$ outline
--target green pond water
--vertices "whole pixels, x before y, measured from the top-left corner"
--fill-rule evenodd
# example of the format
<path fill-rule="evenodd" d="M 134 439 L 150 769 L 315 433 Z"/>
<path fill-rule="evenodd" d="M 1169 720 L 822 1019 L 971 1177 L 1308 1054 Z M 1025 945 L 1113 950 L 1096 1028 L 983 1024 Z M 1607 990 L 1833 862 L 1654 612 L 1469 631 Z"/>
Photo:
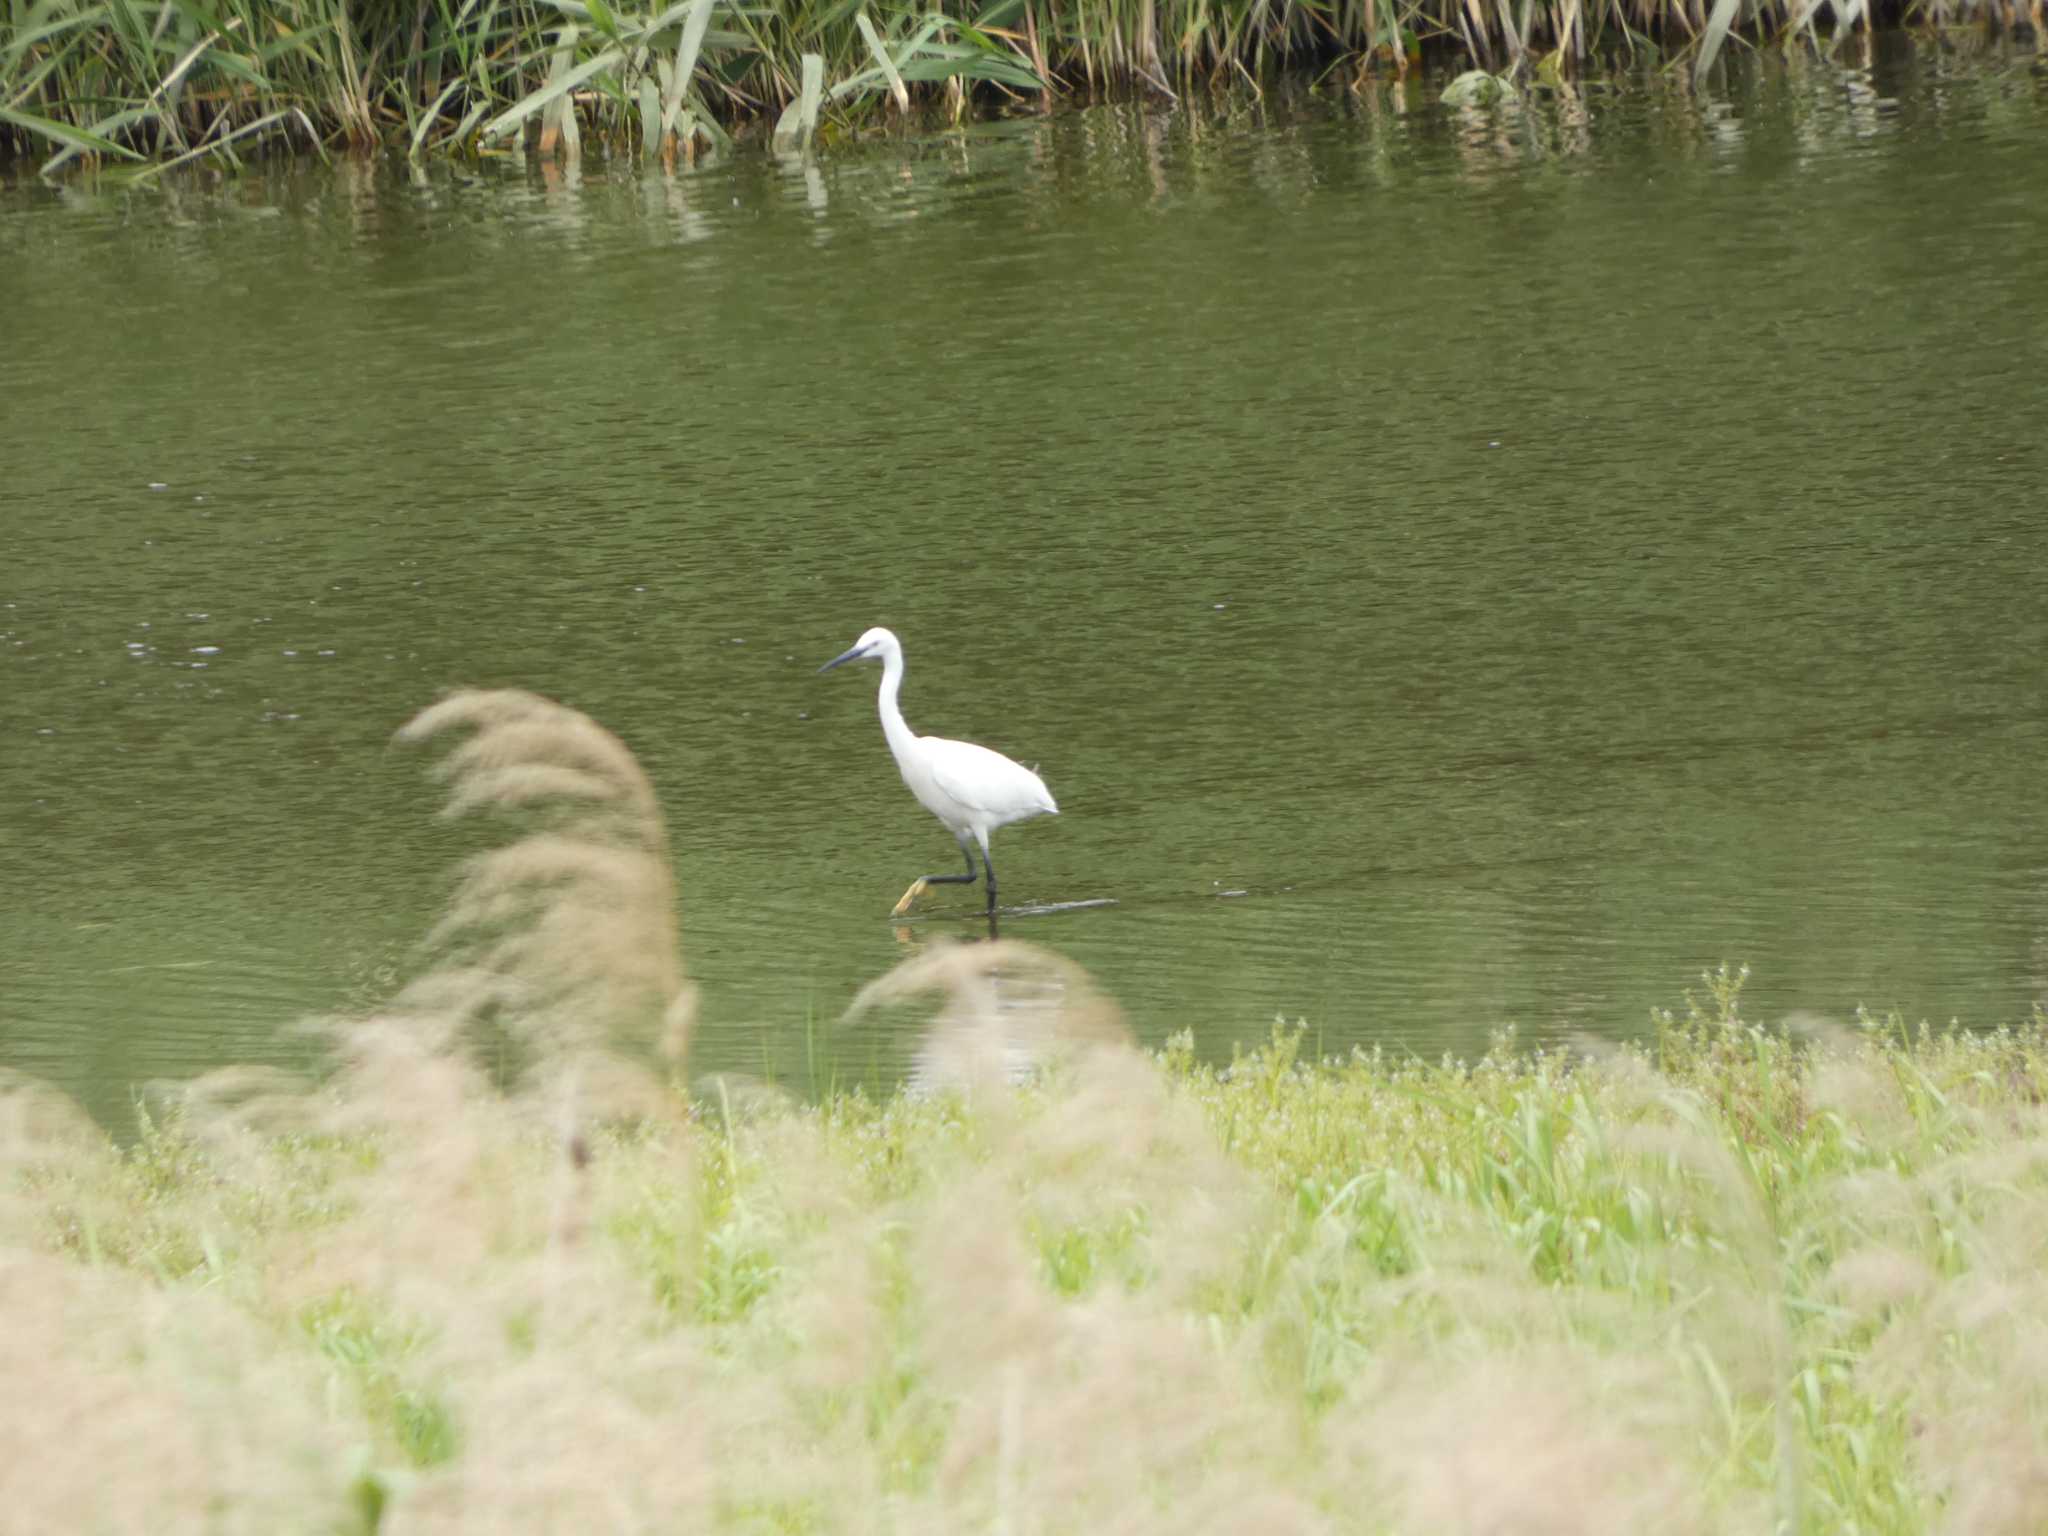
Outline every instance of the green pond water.
<path fill-rule="evenodd" d="M 1002 922 L 1088 967 L 1148 1041 L 1188 1026 L 1211 1052 L 1301 1018 L 1321 1046 L 1470 1051 L 1509 1020 L 1529 1039 L 1629 1035 L 1719 960 L 1749 963 L 1753 1015 L 1876 1007 L 1985 1024 L 2024 1016 L 2048 984 L 2048 72 L 2037 55 L 1891 43 L 1831 60 L 1764 61 L 1705 96 L 1648 75 L 1502 113 L 1443 108 L 1429 86 L 1220 108 L 1093 107 L 782 161 L 750 151 L 693 168 L 277 164 L 147 188 L 11 179 L 0 202 L 0 1064 L 48 1076 L 117 1118 L 137 1085 L 229 1062 L 305 1062 L 304 1016 L 371 1007 L 411 973 L 456 861 L 487 829 L 439 820 L 422 753 L 388 745 L 393 728 L 450 684 L 524 685 L 586 709 L 641 755 L 671 819 L 688 967 L 703 989 L 695 1064 L 797 1084 L 894 1078 L 916 1040 L 908 1015 L 837 1022 L 855 991 L 936 933 L 973 937 L 979 892 L 938 892 L 914 926 L 886 916 L 913 875 L 953 867 L 953 844 L 899 782 L 876 721 L 874 668 L 814 673 L 872 623 L 902 635 L 910 722 L 1038 764 L 1064 812 L 996 835 L 1006 905 L 1114 902 Z"/>

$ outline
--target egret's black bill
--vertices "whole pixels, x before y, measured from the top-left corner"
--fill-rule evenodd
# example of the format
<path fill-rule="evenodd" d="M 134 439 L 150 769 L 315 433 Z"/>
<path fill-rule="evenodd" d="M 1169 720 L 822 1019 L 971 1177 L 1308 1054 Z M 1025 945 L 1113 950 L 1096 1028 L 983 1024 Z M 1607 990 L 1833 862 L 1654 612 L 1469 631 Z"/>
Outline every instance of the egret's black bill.
<path fill-rule="evenodd" d="M 858 658 L 860 654 L 860 647 L 855 647 L 826 663 L 818 669 L 819 673 L 832 669 L 847 662 Z"/>

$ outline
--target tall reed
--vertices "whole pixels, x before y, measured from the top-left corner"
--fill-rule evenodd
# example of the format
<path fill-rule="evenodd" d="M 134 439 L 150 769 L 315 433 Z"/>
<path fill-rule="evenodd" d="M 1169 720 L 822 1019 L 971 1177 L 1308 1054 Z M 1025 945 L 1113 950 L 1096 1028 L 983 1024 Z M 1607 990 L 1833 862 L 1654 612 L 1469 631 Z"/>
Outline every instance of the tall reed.
<path fill-rule="evenodd" d="M 542 150 L 577 149 L 585 135 L 667 157 L 764 117 L 790 145 L 887 110 L 962 112 L 971 97 L 998 104 L 1037 100 L 1065 89 L 1128 88 L 1172 96 L 1213 80 L 1255 81 L 1288 63 L 1334 64 L 1347 80 L 1375 70 L 1407 71 L 1425 45 L 1499 74 L 1565 72 L 1598 53 L 1691 49 L 1702 72 L 1728 37 L 1783 38 L 1899 20 L 1944 24 L 1968 17 L 2017 24 L 2040 16 L 2040 0 L 1455 0 L 976 0 L 956 12 L 901 0 L 844 5 L 836 0 L 685 0 L 640 11 L 597 0 L 0 0 L 0 134 L 53 170 L 82 155 L 167 164 L 205 153 L 231 161 L 261 140 L 480 149 L 531 135 Z"/>

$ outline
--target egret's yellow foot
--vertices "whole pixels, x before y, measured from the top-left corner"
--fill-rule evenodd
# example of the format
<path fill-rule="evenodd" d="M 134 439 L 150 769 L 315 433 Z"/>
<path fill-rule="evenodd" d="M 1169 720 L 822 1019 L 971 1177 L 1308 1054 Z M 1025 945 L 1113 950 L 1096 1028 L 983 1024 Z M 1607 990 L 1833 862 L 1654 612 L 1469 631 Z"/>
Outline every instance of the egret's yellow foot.
<path fill-rule="evenodd" d="M 923 878 L 919 878 L 907 890 L 892 910 L 891 916 L 901 916 L 911 908 L 919 897 L 923 895 L 928 887 L 928 882 Z"/>

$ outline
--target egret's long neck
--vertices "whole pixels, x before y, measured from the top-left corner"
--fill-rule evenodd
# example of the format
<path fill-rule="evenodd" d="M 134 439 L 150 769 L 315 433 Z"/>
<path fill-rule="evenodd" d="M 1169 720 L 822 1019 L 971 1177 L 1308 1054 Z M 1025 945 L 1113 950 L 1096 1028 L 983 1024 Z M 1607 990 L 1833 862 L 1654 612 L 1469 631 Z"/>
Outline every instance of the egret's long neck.
<path fill-rule="evenodd" d="M 900 650 L 892 650 L 885 656 L 883 675 L 879 691 L 878 706 L 885 737 L 894 756 L 901 764 L 910 751 L 915 738 L 902 713 L 898 703 L 899 691 L 904 671 L 904 664 Z"/>

